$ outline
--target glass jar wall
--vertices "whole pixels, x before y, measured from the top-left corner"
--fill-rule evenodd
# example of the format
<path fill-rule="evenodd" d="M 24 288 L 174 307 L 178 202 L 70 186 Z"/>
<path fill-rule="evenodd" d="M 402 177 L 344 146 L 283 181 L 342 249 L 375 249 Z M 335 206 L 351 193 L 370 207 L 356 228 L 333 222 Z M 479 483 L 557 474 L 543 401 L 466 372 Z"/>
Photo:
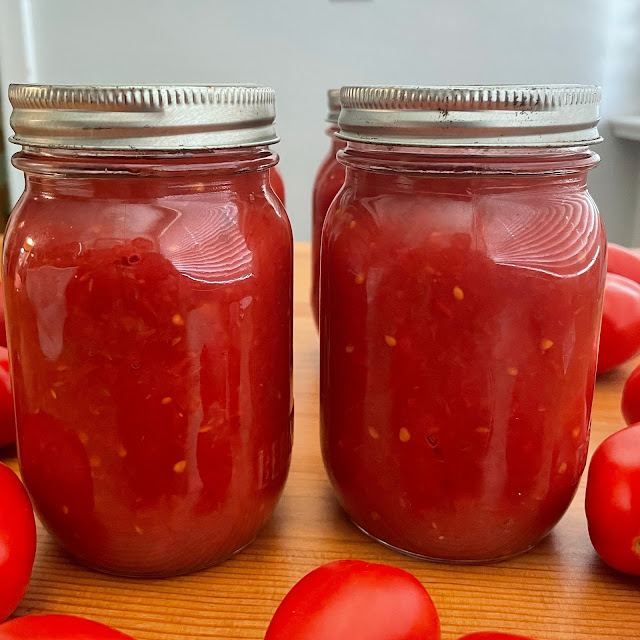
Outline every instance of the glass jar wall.
<path fill-rule="evenodd" d="M 187 572 L 221 561 L 248 544 L 272 512 L 288 473 L 292 430 L 291 372 L 292 352 L 292 236 L 286 213 L 269 185 L 269 170 L 278 160 L 265 144 L 274 140 L 264 133 L 246 132 L 245 145 L 227 149 L 205 139 L 185 140 L 195 148 L 141 148 L 134 151 L 90 147 L 63 148 L 66 141 L 54 139 L 44 147 L 18 116 L 36 88 L 13 88 L 16 139 L 25 146 L 13 161 L 26 175 L 26 190 L 13 213 L 5 241 L 3 277 L 17 419 L 19 458 L 24 480 L 44 525 L 78 560 L 102 571 L 131 575 L 165 575 Z M 234 88 L 227 95 L 242 93 L 245 101 L 262 99 L 268 116 L 274 109 L 271 90 Z M 171 107 L 155 95 L 166 120 L 177 110 L 183 123 L 191 111 L 183 104 Z M 81 119 L 92 113 L 79 88 L 73 90 Z M 195 88 L 205 101 L 225 88 Z M 111 113 L 113 139 L 120 135 L 120 113 Z M 111 95 L 119 89 L 91 88 L 91 94 Z M 216 121 L 215 105 L 206 116 Z M 57 101 L 68 100 L 46 88 Z M 134 103 L 143 112 L 143 100 Z"/>
<path fill-rule="evenodd" d="M 422 116 L 426 143 L 406 144 L 406 137 L 382 120 L 376 143 L 367 138 L 370 128 L 359 130 L 359 108 L 370 113 L 390 109 L 391 98 L 350 98 L 357 90 L 345 89 L 340 134 L 350 141 L 339 157 L 347 167 L 345 185 L 329 209 L 322 241 L 320 320 L 321 346 L 321 424 L 324 461 L 340 502 L 357 525 L 377 539 L 400 550 L 432 559 L 463 562 L 481 562 L 509 557 L 529 549 L 557 523 L 573 497 L 586 461 L 605 268 L 605 236 L 596 207 L 586 188 L 587 172 L 598 160 L 584 145 L 562 140 L 533 146 L 538 138 L 524 129 L 508 148 L 501 137 L 492 148 L 489 123 L 481 150 L 465 141 L 447 146 L 434 144 L 431 111 L 441 108 L 437 96 L 403 98 L 400 90 L 394 97 L 415 132 L 415 121 Z M 572 93 L 592 110 L 597 103 L 587 89 L 548 88 L 550 94 Z M 449 111 L 450 130 L 475 108 L 470 104 L 465 112 Z M 572 122 L 573 110 L 561 108 L 552 116 Z M 507 110 L 512 103 L 509 95 L 492 103 Z"/>

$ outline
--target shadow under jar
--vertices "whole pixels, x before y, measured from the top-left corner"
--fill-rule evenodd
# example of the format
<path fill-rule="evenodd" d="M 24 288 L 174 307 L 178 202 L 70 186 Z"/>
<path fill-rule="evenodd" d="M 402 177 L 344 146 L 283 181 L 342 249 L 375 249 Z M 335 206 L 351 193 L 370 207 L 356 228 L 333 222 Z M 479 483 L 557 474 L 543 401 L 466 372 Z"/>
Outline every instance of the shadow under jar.
<path fill-rule="evenodd" d="M 337 160 L 337 153 L 346 146 L 346 142 L 335 135 L 338 130 L 337 123 L 340 110 L 339 90 L 328 90 L 328 112 L 327 121 L 330 125 L 326 132 L 332 142 L 330 148 L 319 168 L 314 183 L 312 195 L 312 235 L 311 244 L 312 266 L 312 277 L 311 303 L 316 327 L 318 324 L 319 294 L 320 252 L 323 225 L 329 206 L 344 183 L 345 171 L 344 165 Z"/>
<path fill-rule="evenodd" d="M 24 147 L 13 161 L 26 175 L 26 190 L 13 211 L 4 246 L 3 280 L 16 410 L 19 457 L 23 479 L 43 523 L 71 554 L 90 567 L 115 574 L 157 576 L 184 573 L 222 561 L 251 542 L 274 509 L 289 469 L 293 416 L 290 390 L 292 354 L 292 235 L 286 212 L 269 185 L 269 170 L 278 160 L 267 146 L 275 141 L 273 90 L 259 87 L 10 87 L 15 141 Z"/>
<path fill-rule="evenodd" d="M 430 559 L 455 562 L 484 562 L 512 557 L 532 547 L 558 522 L 573 498 L 586 461 L 605 269 L 606 239 L 597 209 L 587 190 L 587 172 L 599 159 L 586 146 L 598 141 L 599 90 L 595 87 L 554 86 L 546 87 L 393 88 L 344 87 L 339 136 L 349 142 L 338 158 L 346 165 L 346 182 L 329 210 L 322 238 L 320 305 L 321 367 L 321 435 L 324 461 L 339 500 L 353 521 L 370 536 L 399 550 Z"/>

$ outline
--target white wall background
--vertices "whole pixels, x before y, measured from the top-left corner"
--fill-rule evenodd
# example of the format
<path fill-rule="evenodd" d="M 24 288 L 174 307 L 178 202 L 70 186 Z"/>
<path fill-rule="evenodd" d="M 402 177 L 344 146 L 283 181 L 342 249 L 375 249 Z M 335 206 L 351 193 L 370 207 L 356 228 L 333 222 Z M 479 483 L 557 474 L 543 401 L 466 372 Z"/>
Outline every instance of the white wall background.
<path fill-rule="evenodd" d="M 540 83 L 570 82 L 602 84 L 605 92 L 603 132 L 607 137 L 609 116 L 640 113 L 640 0 L 317 0 L 44 0 L 0 0 L 0 71 L 2 97 L 9 82 L 75 83 L 90 84 L 259 82 L 275 87 L 278 97 L 278 129 L 283 141 L 278 147 L 287 190 L 287 206 L 298 241 L 309 238 L 310 196 L 314 172 L 329 143 L 324 135 L 325 89 L 351 83 L 385 84 Z M 602 211 L 611 239 L 629 243 L 634 240 L 637 190 L 640 144 L 616 140 L 610 137 L 599 149 L 603 160 L 589 183 Z M 14 171 L 12 196 L 18 197 L 22 178 Z M 8 132 L 8 104 L 3 105 L 4 125 Z"/>

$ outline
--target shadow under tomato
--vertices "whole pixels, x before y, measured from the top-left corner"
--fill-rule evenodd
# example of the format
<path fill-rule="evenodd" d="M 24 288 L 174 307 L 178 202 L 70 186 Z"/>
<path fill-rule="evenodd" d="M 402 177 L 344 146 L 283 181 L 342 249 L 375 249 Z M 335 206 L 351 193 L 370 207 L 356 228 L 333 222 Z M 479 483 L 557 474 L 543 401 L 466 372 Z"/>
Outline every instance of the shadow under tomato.
<path fill-rule="evenodd" d="M 596 382 L 603 385 L 610 386 L 622 385 L 626 380 L 634 369 L 640 364 L 640 358 L 635 357 L 630 360 L 617 366 L 609 371 L 597 373 Z"/>
<path fill-rule="evenodd" d="M 614 582 L 620 585 L 636 588 L 640 587 L 640 576 L 633 576 L 614 569 L 605 563 L 594 550 L 589 566 L 590 571 L 595 575 L 600 576 L 608 581 Z"/>
<path fill-rule="evenodd" d="M 620 368 L 616 368 L 606 372 L 598 373 L 595 380 L 599 383 L 608 383 L 606 384 L 618 383 L 625 380 L 625 372 L 620 370 Z"/>
<path fill-rule="evenodd" d="M 10 445 L 0 448 L 0 461 L 5 462 L 13 462 L 17 457 L 17 451 L 15 443 Z"/>

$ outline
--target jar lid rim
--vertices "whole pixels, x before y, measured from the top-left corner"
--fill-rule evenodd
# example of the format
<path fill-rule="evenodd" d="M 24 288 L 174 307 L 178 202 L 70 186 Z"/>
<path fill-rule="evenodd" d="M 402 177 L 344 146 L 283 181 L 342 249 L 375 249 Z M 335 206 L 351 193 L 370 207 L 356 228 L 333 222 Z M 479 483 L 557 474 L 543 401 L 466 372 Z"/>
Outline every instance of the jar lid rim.
<path fill-rule="evenodd" d="M 341 109 L 340 96 L 340 89 L 329 89 L 327 92 L 327 103 L 328 113 L 326 119 L 327 122 L 333 124 L 337 124 L 339 114 Z"/>
<path fill-rule="evenodd" d="M 275 112 L 275 91 L 269 87 L 253 84 L 191 85 L 50 85 L 12 84 L 9 88 L 9 99 L 12 106 L 11 125 L 14 131 L 11 141 L 26 146 L 77 149 L 145 149 L 186 150 L 246 147 L 273 144 L 279 140 L 274 128 Z"/>
<path fill-rule="evenodd" d="M 601 88 L 594 85 L 559 84 L 555 85 L 479 85 L 457 86 L 408 86 L 400 85 L 378 86 L 343 86 L 340 93 L 341 108 L 338 137 L 348 140 L 381 144 L 400 144 L 410 146 L 544 147 L 555 146 L 586 146 L 601 141 L 597 128 L 600 116 Z"/>

